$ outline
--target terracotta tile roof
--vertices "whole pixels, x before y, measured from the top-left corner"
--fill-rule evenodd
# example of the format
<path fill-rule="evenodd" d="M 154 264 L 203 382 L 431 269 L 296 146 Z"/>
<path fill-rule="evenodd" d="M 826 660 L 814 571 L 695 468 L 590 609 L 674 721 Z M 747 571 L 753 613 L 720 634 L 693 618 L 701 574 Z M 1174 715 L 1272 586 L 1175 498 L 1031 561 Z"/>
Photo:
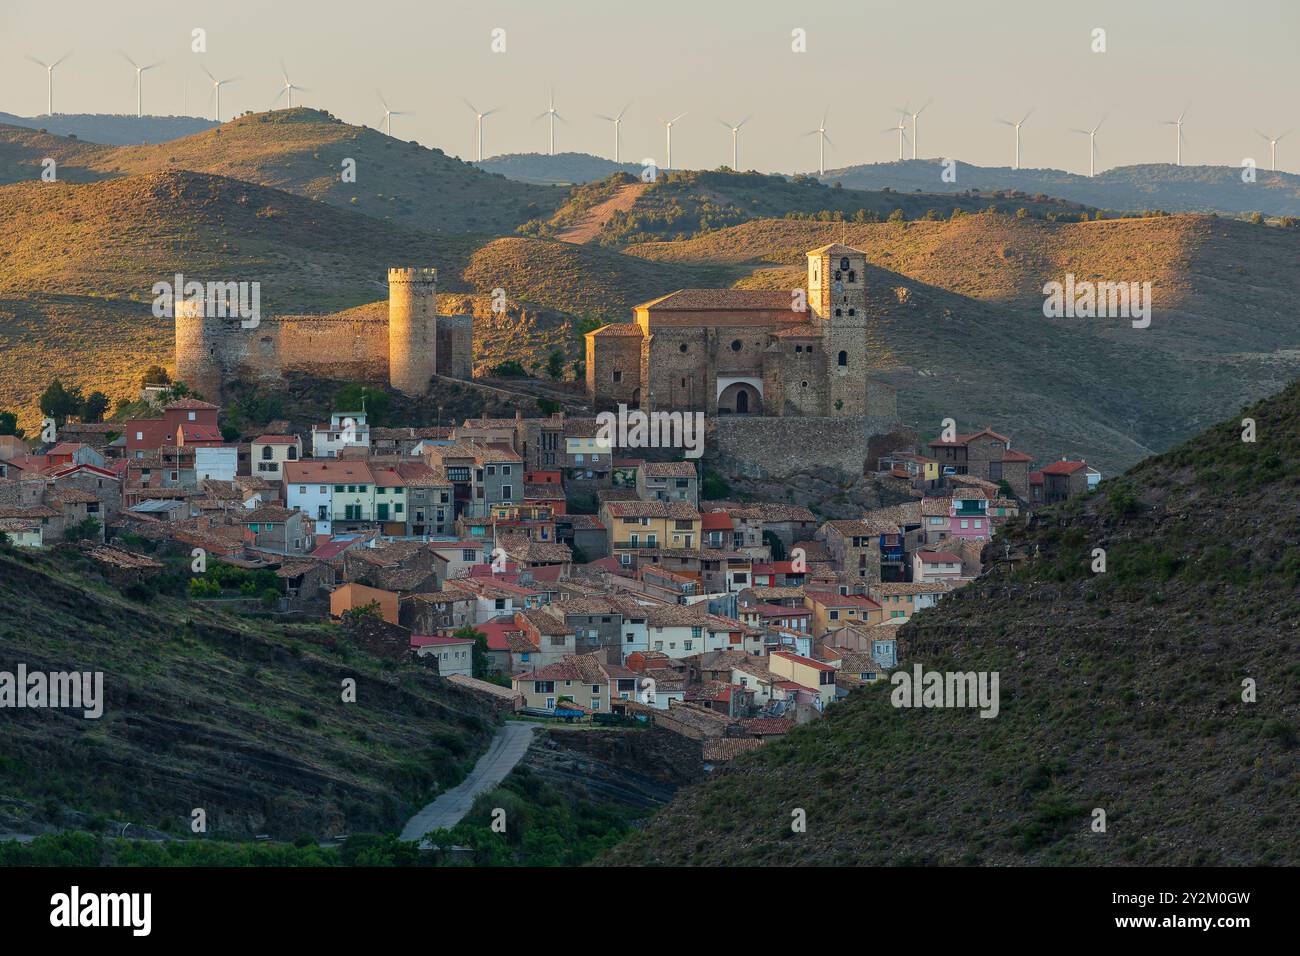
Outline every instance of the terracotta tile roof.
<path fill-rule="evenodd" d="M 164 406 L 164 410 L 195 410 L 204 409 L 217 410 L 219 406 L 196 399 L 187 397 L 176 400 Z"/>
<path fill-rule="evenodd" d="M 1086 467 L 1086 462 L 1079 460 L 1072 461 L 1062 460 L 1051 463 L 1040 470 L 1043 475 L 1059 475 L 1068 476 Z"/>
<path fill-rule="evenodd" d="M 954 553 L 945 551 L 931 552 L 917 551 L 916 556 L 924 563 L 961 563 L 961 557 Z"/>
<path fill-rule="evenodd" d="M 754 310 L 770 311 L 777 310 L 791 311 L 792 315 L 799 315 L 791 309 L 792 298 L 788 290 L 725 289 L 682 289 L 649 301 L 637 304 L 634 308 L 661 311 L 682 310 L 686 311 L 709 310 L 743 311 Z"/>
<path fill-rule="evenodd" d="M 696 470 L 694 464 L 688 461 L 671 461 L 669 462 L 646 462 L 642 467 L 642 471 L 645 477 L 680 478 L 696 478 Z"/>
<path fill-rule="evenodd" d="M 755 738 L 712 738 L 702 741 L 703 760 L 712 763 L 719 763 L 728 762 L 741 754 L 762 746 L 763 740 Z"/>
<path fill-rule="evenodd" d="M 740 723 L 742 728 L 758 736 L 778 736 L 789 732 L 795 725 L 795 721 L 791 718 L 760 718 L 741 719 Z"/>
<path fill-rule="evenodd" d="M 586 334 L 590 336 L 610 337 L 615 336 L 642 338 L 643 334 L 641 328 L 634 322 L 619 322 L 603 326 Z"/>
<path fill-rule="evenodd" d="M 685 520 L 698 520 L 702 515 L 689 503 L 677 501 L 664 502 L 655 500 L 647 501 L 634 500 L 632 501 L 608 501 L 603 505 L 613 517 L 625 517 L 671 518 Z"/>

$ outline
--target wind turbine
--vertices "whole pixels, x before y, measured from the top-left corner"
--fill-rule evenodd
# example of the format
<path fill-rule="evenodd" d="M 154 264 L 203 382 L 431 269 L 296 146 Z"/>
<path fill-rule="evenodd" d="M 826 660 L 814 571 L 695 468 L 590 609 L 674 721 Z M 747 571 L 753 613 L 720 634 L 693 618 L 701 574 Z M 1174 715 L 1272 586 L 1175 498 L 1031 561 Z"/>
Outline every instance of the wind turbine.
<path fill-rule="evenodd" d="M 1256 129 L 1257 134 L 1270 143 L 1270 163 L 1271 171 L 1276 172 L 1276 144 L 1290 132 L 1290 129 L 1276 137 L 1271 137 Z"/>
<path fill-rule="evenodd" d="M 632 105 L 629 103 L 613 117 L 600 114 L 596 117 L 612 123 L 614 127 L 614 163 L 620 163 L 620 128 L 622 119 L 626 110 Z"/>
<path fill-rule="evenodd" d="M 411 115 L 411 111 L 395 111 L 390 109 L 381 93 L 377 93 L 384 108 L 384 115 L 381 121 L 386 124 L 386 131 L 387 135 L 392 136 L 391 127 L 391 117 L 397 115 Z"/>
<path fill-rule="evenodd" d="M 1089 178 L 1093 177 L 1095 170 L 1094 163 L 1096 154 L 1095 137 L 1097 131 L 1105 120 L 1104 116 L 1091 130 L 1087 130 L 1075 128 L 1071 131 L 1089 136 Z"/>
<path fill-rule="evenodd" d="M 213 119 L 220 123 L 220 88 L 224 85 L 235 81 L 239 78 L 233 78 L 218 80 L 204 67 L 201 67 L 212 82 L 215 95 L 214 114 Z"/>
<path fill-rule="evenodd" d="M 1183 120 L 1188 108 L 1186 106 L 1176 121 L 1163 121 L 1161 125 L 1172 125 L 1176 127 L 1176 165 L 1181 166 L 1181 148 L 1184 140 L 1182 128 L 1183 126 Z"/>
<path fill-rule="evenodd" d="M 660 122 L 665 124 L 666 130 L 666 137 L 667 153 L 665 169 L 667 171 L 672 169 L 671 156 L 671 134 L 673 125 L 687 114 L 684 112 L 667 121 L 660 119 Z"/>
<path fill-rule="evenodd" d="M 819 175 L 825 176 L 824 163 L 824 153 L 825 145 L 830 142 L 826 134 L 826 120 L 828 113 L 828 109 L 824 111 L 820 127 L 804 134 L 805 136 L 812 135 L 818 135 L 819 139 Z"/>
<path fill-rule="evenodd" d="M 733 125 L 723 120 L 718 120 L 731 131 L 732 137 L 732 162 L 731 167 L 733 171 L 738 171 L 738 134 L 740 130 L 753 116 L 746 116 L 740 123 Z"/>
<path fill-rule="evenodd" d="M 905 117 L 910 116 L 912 123 L 912 129 L 911 144 L 912 152 L 911 159 L 917 159 L 918 142 L 917 129 L 917 119 L 922 112 L 932 103 L 932 99 L 928 101 L 919 109 L 911 113 L 906 107 L 899 112 Z"/>
<path fill-rule="evenodd" d="M 1032 107 L 1024 116 L 1021 121 L 1014 123 L 1001 119 L 997 120 L 1004 125 L 1013 127 L 1015 131 L 1015 154 L 1013 169 L 1019 169 L 1020 151 L 1020 130 L 1033 111 Z"/>
<path fill-rule="evenodd" d="M 48 64 L 32 56 L 28 55 L 28 59 L 46 69 L 47 73 L 47 114 L 51 117 L 54 115 L 52 109 L 52 75 L 54 68 L 61 64 L 71 55 L 71 50 L 57 60 Z"/>
<path fill-rule="evenodd" d="M 308 88 L 298 86 L 292 83 L 285 67 L 283 60 L 280 63 L 284 85 L 281 89 L 282 93 L 286 94 L 286 108 L 293 109 L 292 97 L 294 90 L 309 92 Z M 278 100 L 278 94 L 276 98 Z"/>
<path fill-rule="evenodd" d="M 558 113 L 554 106 L 553 95 L 553 88 L 548 96 L 548 106 L 547 110 L 535 117 L 534 121 L 544 118 L 548 118 L 548 155 L 554 156 L 554 148 L 555 142 L 554 138 L 555 122 L 556 119 L 565 120 Z"/>
<path fill-rule="evenodd" d="M 496 109 L 491 110 L 484 112 L 478 111 L 476 107 L 466 99 L 462 99 L 475 115 L 476 119 L 476 129 L 477 161 L 482 163 L 483 157 L 483 119 L 499 110 Z"/>
<path fill-rule="evenodd" d="M 161 65 L 161 61 L 144 66 L 137 65 L 124 51 L 119 51 L 124 58 L 132 65 L 135 71 L 137 99 L 137 118 L 142 117 L 142 73 Z"/>
<path fill-rule="evenodd" d="M 897 125 L 880 130 L 883 133 L 897 132 L 899 137 L 898 148 L 898 161 L 904 160 L 904 141 L 906 137 L 906 115 L 905 111 L 899 111 L 901 115 Z"/>

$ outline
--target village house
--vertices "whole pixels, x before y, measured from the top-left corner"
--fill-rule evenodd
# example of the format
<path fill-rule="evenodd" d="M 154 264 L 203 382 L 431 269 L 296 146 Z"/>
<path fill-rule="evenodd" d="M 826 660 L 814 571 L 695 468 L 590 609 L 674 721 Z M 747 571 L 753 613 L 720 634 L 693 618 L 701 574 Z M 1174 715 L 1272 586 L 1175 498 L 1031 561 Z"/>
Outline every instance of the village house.
<path fill-rule="evenodd" d="M 874 526 L 860 520 L 837 520 L 824 523 L 816 532 L 816 539 L 824 544 L 838 570 L 854 575 L 865 582 L 873 583 L 881 580 L 882 558 L 881 535 L 891 535 L 891 558 L 896 550 L 901 561 L 902 544 L 901 535 L 895 526 L 889 525 Z"/>
<path fill-rule="evenodd" d="M 238 521 L 244 528 L 244 540 L 249 547 L 281 555 L 302 555 L 309 551 L 314 541 L 309 524 L 305 523 L 301 512 L 273 504 L 267 504 L 254 509 L 238 512 Z"/>
<path fill-rule="evenodd" d="M 570 700 L 593 713 L 609 713 L 611 699 L 629 699 L 636 691 L 637 675 L 627 667 L 602 660 L 598 654 L 567 655 L 548 665 L 514 675 L 511 680 L 513 689 L 522 695 L 527 708 L 553 713 L 563 701 Z"/>
<path fill-rule="evenodd" d="M 935 605 L 941 597 L 951 590 L 948 584 L 916 581 L 910 582 L 884 582 L 870 587 L 870 594 L 881 606 L 885 620 L 907 620 L 916 612 Z"/>
<path fill-rule="evenodd" d="M 813 636 L 819 638 L 831 630 L 851 624 L 874 624 L 882 621 L 882 606 L 866 595 L 856 594 L 840 594 L 833 592 L 808 590 L 805 595 L 805 606 L 812 611 L 811 630 Z"/>
<path fill-rule="evenodd" d="M 335 589 L 330 596 L 330 613 L 333 618 L 341 618 L 345 612 L 355 610 L 373 604 L 377 604 L 380 615 L 385 622 L 395 625 L 399 623 L 399 596 L 394 592 L 375 588 L 356 582 L 349 582 Z"/>
<path fill-rule="evenodd" d="M 952 441 L 937 439 L 929 443 L 932 454 L 938 460 L 942 475 L 972 475 L 995 484 L 1005 481 L 1015 494 L 1025 500 L 1029 498 L 1028 472 L 1032 457 L 1011 449 L 1011 439 L 986 427 L 978 432 L 955 436 Z"/>
<path fill-rule="evenodd" d="M 921 583 L 957 582 L 963 579 L 961 555 L 948 551 L 918 551 L 913 556 L 913 581 Z"/>
<path fill-rule="evenodd" d="M 701 547 L 701 514 L 692 504 L 679 501 L 607 501 L 600 506 L 600 520 L 607 530 L 607 551 L 622 564 L 632 566 L 634 556 L 639 550 L 661 548 L 691 550 Z"/>
<path fill-rule="evenodd" d="M 368 450 L 370 446 L 370 429 L 365 412 L 332 412 L 329 424 L 313 424 L 311 430 L 312 458 L 338 458 L 341 451 L 347 448 L 360 448 Z"/>
<path fill-rule="evenodd" d="M 410 642 L 413 653 L 420 659 L 431 658 L 437 662 L 438 673 L 445 677 L 454 674 L 473 676 L 472 663 L 474 640 L 442 635 L 411 635 Z"/>
<path fill-rule="evenodd" d="M 641 500 L 682 501 L 696 507 L 699 501 L 699 484 L 695 465 L 689 461 L 670 462 L 645 462 L 636 470 L 636 494 Z"/>
<path fill-rule="evenodd" d="M 1042 502 L 1049 504 L 1067 500 L 1085 494 L 1089 491 L 1089 472 L 1087 464 L 1082 460 L 1068 460 L 1063 458 L 1048 465 L 1040 470 L 1043 480 Z"/>
<path fill-rule="evenodd" d="M 286 435 L 264 434 L 251 441 L 251 465 L 256 474 L 271 482 L 281 482 L 284 476 L 283 466 L 288 462 L 298 461 L 302 456 L 302 439 L 296 435 Z"/>
<path fill-rule="evenodd" d="M 835 700 L 836 668 L 830 664 L 784 651 L 777 651 L 768 657 L 768 668 L 775 677 L 783 678 L 816 693 L 820 702 L 818 709 L 822 709 Z"/>

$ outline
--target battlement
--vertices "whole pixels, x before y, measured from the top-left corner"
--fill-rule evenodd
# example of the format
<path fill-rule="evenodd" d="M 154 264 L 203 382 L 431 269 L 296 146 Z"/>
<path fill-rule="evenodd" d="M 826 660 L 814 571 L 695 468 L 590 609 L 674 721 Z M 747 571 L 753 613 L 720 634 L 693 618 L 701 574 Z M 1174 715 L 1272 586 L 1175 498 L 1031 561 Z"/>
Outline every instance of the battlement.
<path fill-rule="evenodd" d="M 437 269 L 432 267 L 408 267 L 406 268 L 389 268 L 388 273 L 388 280 L 389 284 L 399 283 L 404 284 L 436 284 L 437 276 Z"/>

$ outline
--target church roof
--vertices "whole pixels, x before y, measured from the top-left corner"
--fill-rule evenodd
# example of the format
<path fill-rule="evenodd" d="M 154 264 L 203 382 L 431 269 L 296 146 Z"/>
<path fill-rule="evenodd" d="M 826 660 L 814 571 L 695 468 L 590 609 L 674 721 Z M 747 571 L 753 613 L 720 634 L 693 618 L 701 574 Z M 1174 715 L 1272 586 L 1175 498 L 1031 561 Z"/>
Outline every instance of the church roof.
<path fill-rule="evenodd" d="M 629 322 L 619 322 L 603 326 L 587 334 L 591 336 L 599 336 L 603 337 L 610 336 L 642 337 L 642 330 L 637 324 Z"/>
<path fill-rule="evenodd" d="M 853 254 L 854 255 L 866 255 L 861 250 L 854 248 L 843 243 L 836 242 L 811 250 L 806 254 L 810 257 L 815 256 L 819 257 L 825 255 L 836 256 Z"/>
<path fill-rule="evenodd" d="M 731 311 L 754 310 L 791 310 L 792 298 L 790 290 L 716 289 L 683 289 L 637 305 L 637 309 L 698 311 L 696 310 L 727 310 Z"/>

